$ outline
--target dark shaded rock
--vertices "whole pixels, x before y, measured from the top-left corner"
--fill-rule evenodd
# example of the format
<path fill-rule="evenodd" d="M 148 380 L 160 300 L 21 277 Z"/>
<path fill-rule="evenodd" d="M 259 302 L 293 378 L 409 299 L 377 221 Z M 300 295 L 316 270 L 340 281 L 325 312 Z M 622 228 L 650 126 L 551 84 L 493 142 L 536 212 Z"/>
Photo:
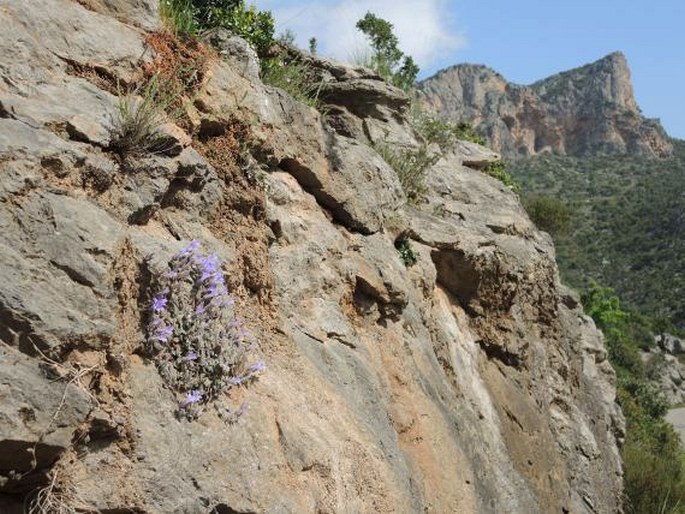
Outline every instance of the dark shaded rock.
<path fill-rule="evenodd" d="M 0 492 L 26 492 L 42 480 L 41 476 L 53 463 L 62 451 L 70 446 L 74 432 L 85 419 L 91 408 L 91 402 L 88 394 L 73 384 L 58 382 L 48 378 L 37 361 L 0 342 L 0 478 L 9 478 L 5 484 L 0 483 Z"/>

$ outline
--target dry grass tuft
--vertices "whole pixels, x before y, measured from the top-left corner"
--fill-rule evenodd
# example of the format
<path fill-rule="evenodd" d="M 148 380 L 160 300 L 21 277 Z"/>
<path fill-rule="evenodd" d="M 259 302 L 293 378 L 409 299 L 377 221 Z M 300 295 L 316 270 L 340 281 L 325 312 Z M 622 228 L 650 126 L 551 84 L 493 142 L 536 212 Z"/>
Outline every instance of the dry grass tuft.
<path fill-rule="evenodd" d="M 50 481 L 46 486 L 38 490 L 34 497 L 29 501 L 26 510 L 26 514 L 75 514 L 79 511 L 75 505 L 77 496 L 73 486 L 66 480 L 65 475 L 61 467 L 57 466 L 51 472 L 49 476 Z"/>

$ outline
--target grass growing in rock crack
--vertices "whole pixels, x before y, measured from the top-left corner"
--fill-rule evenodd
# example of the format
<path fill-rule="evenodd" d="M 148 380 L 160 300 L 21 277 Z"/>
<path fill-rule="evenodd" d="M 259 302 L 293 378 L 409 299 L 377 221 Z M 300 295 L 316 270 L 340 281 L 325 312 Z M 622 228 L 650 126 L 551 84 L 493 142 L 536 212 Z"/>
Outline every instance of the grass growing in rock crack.
<path fill-rule="evenodd" d="M 314 76 L 312 66 L 305 62 L 292 60 L 283 62 L 275 60 L 267 66 L 263 66 L 262 75 L 262 79 L 264 83 L 277 87 L 283 90 L 296 100 L 317 109 L 319 108 L 321 103 L 319 97 L 323 84 L 321 80 L 317 81 Z"/>
<path fill-rule="evenodd" d="M 83 511 L 75 506 L 75 502 L 76 494 L 72 485 L 66 480 L 64 471 L 57 466 L 49 473 L 49 483 L 38 490 L 28 503 L 25 512 L 28 514 L 75 514 Z"/>
<path fill-rule="evenodd" d="M 120 95 L 116 115 L 112 121 L 112 139 L 110 143 L 110 149 L 121 155 L 137 155 L 148 152 L 155 152 L 162 149 L 165 138 L 160 134 L 159 129 L 166 120 L 165 110 L 172 101 L 168 98 L 164 98 L 160 90 L 159 77 L 154 77 L 146 86 Z"/>
<path fill-rule="evenodd" d="M 77 495 L 63 467 L 63 459 L 52 465 L 52 469 L 48 475 L 49 480 L 48 484 L 37 490 L 26 506 L 26 514 L 74 514 L 83 510 L 75 508 L 77 501 Z M 97 402 L 86 385 L 82 382 L 83 378 L 97 369 L 99 365 L 84 367 L 77 365 L 60 363 L 48 357 L 34 345 L 34 349 L 40 357 L 41 365 L 58 379 L 67 382 L 59 403 L 46 426 L 42 430 L 33 447 L 27 450 L 31 456 L 31 465 L 29 470 L 21 476 L 25 476 L 37 469 L 36 453 L 38 444 L 42 442 L 52 426 L 56 424 L 58 417 L 64 406 L 71 387 L 76 387 L 87 394 L 93 402 Z"/>

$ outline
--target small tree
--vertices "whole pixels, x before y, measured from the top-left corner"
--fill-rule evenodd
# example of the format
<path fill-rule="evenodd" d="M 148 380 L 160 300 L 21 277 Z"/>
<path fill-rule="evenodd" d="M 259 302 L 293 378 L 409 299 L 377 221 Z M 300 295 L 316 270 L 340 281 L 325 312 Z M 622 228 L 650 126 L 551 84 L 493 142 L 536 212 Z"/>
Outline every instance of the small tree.
<path fill-rule="evenodd" d="M 398 47 L 399 42 L 393 31 L 393 25 L 387 21 L 368 11 L 365 16 L 357 22 L 356 27 L 369 38 L 373 52 L 371 65 L 376 71 L 394 85 L 406 91 L 413 88 L 419 69 L 411 56 L 406 56 Z"/>

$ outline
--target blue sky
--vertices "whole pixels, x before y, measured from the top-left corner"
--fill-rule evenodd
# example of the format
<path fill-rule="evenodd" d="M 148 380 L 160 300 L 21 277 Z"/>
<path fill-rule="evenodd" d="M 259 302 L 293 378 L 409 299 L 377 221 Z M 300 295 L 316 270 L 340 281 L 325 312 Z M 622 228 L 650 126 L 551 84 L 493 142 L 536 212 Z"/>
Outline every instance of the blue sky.
<path fill-rule="evenodd" d="M 298 45 L 306 49 L 309 37 L 317 36 L 320 53 L 347 61 L 364 50 L 366 40 L 355 30 L 355 22 L 369 10 L 393 23 L 403 51 L 415 57 L 422 69 L 420 78 L 424 78 L 445 67 L 464 62 L 486 64 L 515 83 L 528 84 L 552 74 L 596 60 L 613 51 L 620 50 L 626 55 L 631 71 L 637 101 L 646 116 L 659 118 L 671 136 L 685 139 L 685 0 L 468 0 L 320 0 L 256 0 L 258 8 L 273 10 L 279 32 L 289 28 L 296 33 Z"/>

